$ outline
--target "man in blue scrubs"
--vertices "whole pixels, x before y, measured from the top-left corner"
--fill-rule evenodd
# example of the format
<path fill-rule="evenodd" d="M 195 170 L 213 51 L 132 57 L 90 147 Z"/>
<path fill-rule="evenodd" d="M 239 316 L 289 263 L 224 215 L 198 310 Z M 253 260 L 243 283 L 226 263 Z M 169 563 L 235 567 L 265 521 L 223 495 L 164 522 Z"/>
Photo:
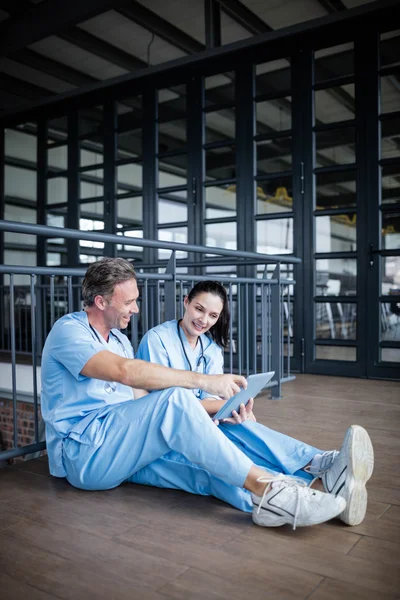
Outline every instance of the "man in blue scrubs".
<path fill-rule="evenodd" d="M 235 374 L 212 375 L 170 368 L 135 359 L 129 339 L 119 331 L 126 328 L 132 316 L 137 312 L 138 289 L 134 269 L 128 261 L 120 258 L 106 258 L 89 266 L 82 287 L 84 310 L 66 315 L 55 323 L 45 343 L 42 356 L 42 412 L 46 427 L 47 448 L 51 474 L 68 480 L 75 487 L 88 490 L 112 489 L 125 481 L 134 481 L 135 473 L 169 453 L 177 460 L 191 461 L 196 467 L 197 477 L 207 485 L 215 479 L 222 485 L 248 489 L 252 493 L 254 522 L 262 526 L 279 526 L 289 522 L 294 527 L 321 523 L 339 515 L 346 508 L 346 501 L 341 497 L 308 488 L 303 482 L 281 475 L 275 475 L 257 466 L 216 427 L 199 402 L 193 401 L 193 394 L 186 390 L 200 389 L 226 400 L 247 385 L 244 378 Z"/>

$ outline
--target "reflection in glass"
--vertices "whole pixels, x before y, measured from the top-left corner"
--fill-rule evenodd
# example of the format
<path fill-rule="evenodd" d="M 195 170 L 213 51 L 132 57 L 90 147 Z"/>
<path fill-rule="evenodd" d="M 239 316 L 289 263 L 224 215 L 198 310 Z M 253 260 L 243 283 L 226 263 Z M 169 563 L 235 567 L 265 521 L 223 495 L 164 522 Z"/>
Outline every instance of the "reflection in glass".
<path fill-rule="evenodd" d="M 341 252 L 356 251 L 357 247 L 356 238 L 356 213 L 351 214 L 323 216 L 316 217 L 316 252 Z"/>
<path fill-rule="evenodd" d="M 204 78 L 205 94 L 204 92 L 205 106 L 217 104 L 222 104 L 235 101 L 235 89 L 234 72 L 229 72 L 223 75 L 223 73 Z"/>
<path fill-rule="evenodd" d="M 264 181 L 258 181 L 256 184 L 256 193 L 257 203 L 256 214 L 267 214 L 293 211 L 292 182 L 292 177 L 290 176 Z"/>
<path fill-rule="evenodd" d="M 392 74 L 383 76 L 380 79 L 380 114 L 393 112 L 399 110 L 400 102 L 400 92 L 398 83 L 400 75 L 400 67 L 396 67 Z"/>
<path fill-rule="evenodd" d="M 314 53 L 314 81 L 317 83 L 339 77 L 354 75 L 354 45 L 352 42 L 319 50 Z"/>
<path fill-rule="evenodd" d="M 383 120 L 380 124 L 381 130 L 381 159 L 392 158 L 396 158 L 400 157 L 400 145 L 398 142 L 400 134 L 400 115 L 397 117 Z"/>
<path fill-rule="evenodd" d="M 329 172 L 316 174 L 316 210 L 326 209 L 351 207 L 356 205 L 356 171 L 343 171 L 341 172 Z"/>
<path fill-rule="evenodd" d="M 356 259 L 342 258 L 328 259 L 316 259 L 316 295 L 338 296 L 339 295 L 355 295 L 357 291 L 357 263 Z"/>
<path fill-rule="evenodd" d="M 257 252 L 272 254 L 286 254 L 293 253 L 293 218 L 283 218 L 281 219 L 277 219 L 261 221 L 257 221 Z"/>
<path fill-rule="evenodd" d="M 236 174 L 236 145 L 231 145 L 205 150 L 205 157 L 206 179 L 228 179 L 235 178 Z"/>
<path fill-rule="evenodd" d="M 257 162 L 257 175 L 262 175 L 284 171 L 290 171 L 292 167 L 292 137 L 280 137 L 280 138 L 264 140 L 256 142 Z"/>
<path fill-rule="evenodd" d="M 354 101 L 355 93 L 354 84 L 349 84 L 338 87 L 334 87 L 315 91 L 315 125 L 322 123 L 330 123 L 355 119 L 355 106 Z"/>
<path fill-rule="evenodd" d="M 187 153 L 184 153 L 176 155 L 163 157 L 160 154 L 158 162 L 159 178 L 163 178 L 165 174 L 169 174 L 176 177 L 176 183 L 167 184 L 159 182 L 159 187 L 166 187 L 169 185 L 187 185 L 187 181 L 186 177 L 187 173 L 187 159 L 188 161 Z"/>
<path fill-rule="evenodd" d="M 104 196 L 104 188 L 102 184 L 103 180 L 103 170 L 99 170 L 101 171 L 101 177 L 96 177 L 92 175 L 87 176 L 87 178 L 82 175 L 80 183 L 80 199 L 96 198 Z"/>
<path fill-rule="evenodd" d="M 277 93 L 278 94 L 290 89 L 291 85 L 291 76 L 290 59 L 279 59 L 277 60 L 271 61 L 259 64 L 256 65 L 256 95 Z"/>
<path fill-rule="evenodd" d="M 325 167 L 334 165 L 354 163 L 356 159 L 355 140 L 355 131 L 354 127 L 344 128 L 315 132 L 315 167 Z"/>
<path fill-rule="evenodd" d="M 381 172 L 381 200 L 382 204 L 396 203 L 400 202 L 400 165 L 390 165 L 382 167 Z"/>
<path fill-rule="evenodd" d="M 315 356 L 316 360 L 331 360 L 338 361 L 355 362 L 357 359 L 357 348 L 348 346 L 341 346 L 315 345 Z"/>
<path fill-rule="evenodd" d="M 237 246 L 237 236 L 236 232 L 237 226 L 235 222 L 226 223 L 208 224 L 206 226 L 206 246 L 219 247 L 236 250 Z"/>
<path fill-rule="evenodd" d="M 386 256 L 384 257 L 380 257 L 381 263 L 381 267 L 380 271 L 381 275 L 381 295 L 396 295 L 400 289 L 400 256 Z"/>
<path fill-rule="evenodd" d="M 218 185 L 207 187 L 204 189 L 206 209 L 206 218 L 232 217 L 236 216 L 236 184 L 232 184 L 230 185 L 224 185 L 218 186 Z"/>
<path fill-rule="evenodd" d="M 315 302 L 316 336 L 317 339 L 332 339 L 355 340 L 356 336 L 357 307 L 356 303 L 326 302 Z"/>
<path fill-rule="evenodd" d="M 121 232 L 117 232 L 117 235 L 123 235 L 129 238 L 143 238 L 143 230 L 129 230 L 131 231 L 127 231 Z M 117 246 L 117 250 L 132 251 L 136 253 L 142 253 L 143 251 L 143 246 L 123 245 L 118 244 Z"/>
<path fill-rule="evenodd" d="M 384 302 L 380 303 L 380 322 L 381 326 L 380 337 L 381 341 L 400 341 L 400 289 L 394 290 L 390 293 L 391 299 L 389 302 Z"/>
<path fill-rule="evenodd" d="M 62 116 L 47 121 L 47 143 L 52 144 L 61 141 L 66 140 L 68 136 L 68 120 L 66 116 Z"/>
<path fill-rule="evenodd" d="M 175 121 L 162 122 L 158 124 L 159 152 L 165 152 L 179 148 L 184 148 L 187 141 L 187 120 L 185 119 L 173 120 Z"/>
<path fill-rule="evenodd" d="M 385 250 L 400 250 L 400 212 L 393 213 L 382 213 L 382 227 L 381 229 L 382 235 L 381 247 Z"/>
<path fill-rule="evenodd" d="M 90 140 L 80 140 L 80 167 L 92 166 L 103 163 L 104 157 L 103 144 L 99 142 L 94 142 Z"/>
<path fill-rule="evenodd" d="M 183 221 L 186 222 L 188 217 L 188 212 L 186 203 L 172 201 L 159 198 L 158 205 L 158 223 L 161 224 L 177 222 Z"/>
<path fill-rule="evenodd" d="M 104 231 L 104 221 L 83 218 L 79 218 L 79 227 L 81 231 Z M 80 240 L 79 244 L 81 248 L 82 247 L 98 248 L 100 249 L 104 248 L 104 243 L 95 241 L 87 240 Z M 98 212 L 102 215 L 102 210 Z"/>
<path fill-rule="evenodd" d="M 388 362 L 394 362 L 399 363 L 400 361 L 400 349 L 390 348 L 382 348 L 381 351 L 381 361 Z"/>
<path fill-rule="evenodd" d="M 205 143 L 209 143 L 226 140 L 227 141 L 235 139 L 235 120 L 236 122 L 235 108 L 228 108 L 205 113 Z"/>
<path fill-rule="evenodd" d="M 117 102 L 117 116 L 118 122 L 117 126 L 118 130 L 126 129 L 126 123 L 131 121 L 132 117 L 136 120 L 141 120 L 143 115 L 142 114 L 142 98 L 139 94 L 138 96 L 134 96 L 125 98 Z"/>
<path fill-rule="evenodd" d="M 292 129 L 292 119 L 291 112 L 292 108 L 291 101 L 291 96 L 265 101 L 260 101 L 256 103 L 256 134 L 265 134 L 275 132 L 279 132 Z"/>

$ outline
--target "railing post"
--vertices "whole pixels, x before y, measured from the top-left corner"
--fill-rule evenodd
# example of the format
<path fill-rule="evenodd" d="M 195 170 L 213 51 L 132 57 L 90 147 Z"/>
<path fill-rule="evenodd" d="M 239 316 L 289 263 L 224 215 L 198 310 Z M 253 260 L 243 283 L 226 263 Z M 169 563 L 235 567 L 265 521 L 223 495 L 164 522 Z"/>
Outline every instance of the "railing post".
<path fill-rule="evenodd" d="M 274 379 L 277 383 L 271 389 L 271 399 L 281 399 L 281 350 L 282 352 L 281 344 L 282 328 L 281 311 L 282 309 L 280 299 L 281 294 L 280 273 L 280 264 L 278 262 L 272 275 L 272 279 L 276 279 L 278 283 L 272 284 L 271 295 L 271 367 L 273 371 L 275 371 Z"/>
<path fill-rule="evenodd" d="M 165 281 L 164 289 L 165 303 L 165 320 L 172 320 L 176 318 L 176 255 L 175 251 L 172 251 L 164 274 L 172 274 L 174 279 Z"/>

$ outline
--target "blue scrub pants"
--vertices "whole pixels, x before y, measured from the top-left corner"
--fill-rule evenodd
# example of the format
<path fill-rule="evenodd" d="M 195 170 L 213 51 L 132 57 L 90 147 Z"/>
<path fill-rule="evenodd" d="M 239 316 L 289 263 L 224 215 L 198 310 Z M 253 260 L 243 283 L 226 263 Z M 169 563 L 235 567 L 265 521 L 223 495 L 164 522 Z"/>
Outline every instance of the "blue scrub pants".
<path fill-rule="evenodd" d="M 89 490 L 111 489 L 126 481 L 150 486 L 178 489 L 201 495 L 212 495 L 246 512 L 252 512 L 251 494 L 242 487 L 252 465 L 256 464 L 273 472 L 299 475 L 308 480 L 312 477 L 301 470 L 320 450 L 270 429 L 258 423 L 249 421 L 240 425 L 222 424 L 216 427 L 200 403 L 193 401 L 193 395 L 182 388 L 173 388 L 159 392 L 154 392 L 140 399 L 106 407 L 80 436 L 69 437 L 64 441 L 63 460 L 69 482 L 76 487 Z"/>

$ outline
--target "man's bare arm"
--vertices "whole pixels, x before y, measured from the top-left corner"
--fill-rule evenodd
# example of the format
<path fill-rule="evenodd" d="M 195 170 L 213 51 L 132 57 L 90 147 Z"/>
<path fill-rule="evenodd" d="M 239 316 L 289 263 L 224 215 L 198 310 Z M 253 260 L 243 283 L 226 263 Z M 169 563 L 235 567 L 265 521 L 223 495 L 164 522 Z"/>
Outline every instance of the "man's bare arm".
<path fill-rule="evenodd" d="M 121 357 L 114 353 L 104 350 L 96 354 L 86 363 L 81 372 L 84 376 L 107 381 L 116 381 L 134 388 L 149 390 L 155 390 L 173 387 L 182 387 L 188 389 L 202 389 L 212 394 L 227 399 L 240 391 L 240 387 L 247 388 L 247 380 L 242 376 L 230 374 L 224 375 L 207 375 L 190 371 L 173 369 L 138 359 L 129 359 Z"/>

